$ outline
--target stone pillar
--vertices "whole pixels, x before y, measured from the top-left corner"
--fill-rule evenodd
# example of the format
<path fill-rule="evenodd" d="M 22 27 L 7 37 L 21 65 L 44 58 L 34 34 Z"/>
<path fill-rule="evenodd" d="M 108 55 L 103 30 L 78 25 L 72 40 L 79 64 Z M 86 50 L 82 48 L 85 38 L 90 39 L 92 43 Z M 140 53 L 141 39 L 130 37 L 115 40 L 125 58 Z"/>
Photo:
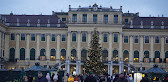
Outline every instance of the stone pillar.
<path fill-rule="evenodd" d="M 88 49 L 90 47 L 91 35 L 91 31 L 88 31 Z"/>
<path fill-rule="evenodd" d="M 37 36 L 37 43 L 36 48 L 36 52 L 35 57 L 36 55 L 36 59 L 37 61 L 40 55 L 40 48 L 39 50 L 40 42 L 40 34 L 37 34 L 36 38 Z"/>
<path fill-rule="evenodd" d="M 68 75 L 70 72 L 70 63 L 69 65 L 70 61 L 71 60 L 67 59 L 66 62 L 65 66 L 66 65 L 65 67 L 67 71 Z"/>
<path fill-rule="evenodd" d="M 81 49 L 80 51 L 81 43 L 81 38 L 80 33 L 82 32 L 78 31 L 78 32 L 77 45 L 77 56 L 79 61 L 81 58 Z"/>
<path fill-rule="evenodd" d="M 139 62 L 143 62 L 144 53 L 143 50 L 143 36 L 140 36 L 140 51 L 139 58 L 140 56 Z"/>
<path fill-rule="evenodd" d="M 133 64 L 133 56 L 134 58 L 133 53 L 133 35 L 131 35 L 130 38 L 130 46 L 129 59 L 129 63 L 132 64 Z"/>
<path fill-rule="evenodd" d="M 150 55 L 151 61 L 153 61 L 154 55 L 154 36 L 150 36 L 151 41 L 150 39 L 151 43 L 150 41 L 151 44 L 150 45 Z"/>
<path fill-rule="evenodd" d="M 164 44 L 165 41 L 164 36 L 161 36 L 161 55 L 162 61 L 163 61 L 165 57 L 164 46 L 165 42 Z"/>
<path fill-rule="evenodd" d="M 114 75 L 113 74 L 113 60 L 111 60 L 110 69 L 110 76 Z"/>
<path fill-rule="evenodd" d="M 111 77 L 113 73 L 112 74 L 113 70 L 112 72 L 113 65 L 111 64 L 113 63 L 112 58 L 112 32 L 110 32 L 109 35 L 109 47 L 108 54 L 109 52 L 108 56 L 108 60 L 110 64 L 109 66 L 108 64 L 108 75 L 109 73 Z"/>
<path fill-rule="evenodd" d="M 10 38 L 9 40 L 9 35 L 10 34 L 6 33 L 5 38 L 5 58 L 9 59 L 9 42 Z"/>
<path fill-rule="evenodd" d="M 102 32 L 99 32 L 99 43 L 101 48 L 102 46 L 102 40 L 103 42 L 102 37 Z"/>
<path fill-rule="evenodd" d="M 130 68 L 130 64 L 128 64 L 128 73 L 131 69 Z"/>
<path fill-rule="evenodd" d="M 66 56 L 67 54 L 66 59 L 69 59 L 67 58 L 72 56 L 70 56 L 71 52 L 70 53 L 71 45 L 71 33 L 72 32 L 68 31 L 67 44 L 67 49 Z"/>
<path fill-rule="evenodd" d="M 76 73 L 78 76 L 79 72 L 79 65 L 77 60 L 76 62 Z"/>
<path fill-rule="evenodd" d="M 26 34 L 26 60 L 30 60 L 30 46 L 29 48 L 30 43 L 29 45 L 30 39 L 29 41 L 30 38 L 30 34 Z"/>
<path fill-rule="evenodd" d="M 121 61 L 123 61 L 123 57 L 122 46 L 122 34 L 124 33 L 120 32 L 119 37 L 119 60 L 121 57 Z"/>
<path fill-rule="evenodd" d="M 15 58 L 20 59 L 20 53 L 19 44 L 20 38 L 19 37 L 19 33 L 17 33 L 16 36 L 16 49 L 15 54 Z"/>
<path fill-rule="evenodd" d="M 46 33 L 47 37 L 47 42 L 46 55 L 46 59 L 49 60 L 50 60 L 50 35 L 52 35 L 48 33 L 47 35 Z"/>
<path fill-rule="evenodd" d="M 56 60 L 60 61 L 60 36 L 62 35 L 58 34 L 57 35 L 57 47 L 56 56 Z"/>

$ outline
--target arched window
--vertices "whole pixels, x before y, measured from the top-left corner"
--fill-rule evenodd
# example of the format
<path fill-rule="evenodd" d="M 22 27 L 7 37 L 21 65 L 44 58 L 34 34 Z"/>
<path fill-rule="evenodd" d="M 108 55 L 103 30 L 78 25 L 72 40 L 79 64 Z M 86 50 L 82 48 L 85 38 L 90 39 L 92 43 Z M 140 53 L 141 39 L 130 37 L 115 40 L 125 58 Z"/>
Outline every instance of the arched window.
<path fill-rule="evenodd" d="M 25 60 L 25 50 L 26 49 L 22 48 L 20 50 L 20 60 Z"/>
<path fill-rule="evenodd" d="M 108 51 L 107 50 L 103 50 L 102 58 L 102 62 L 108 62 Z"/>
<path fill-rule="evenodd" d="M 40 60 L 45 60 L 46 59 L 45 55 L 46 53 L 45 49 L 41 49 L 40 52 Z"/>
<path fill-rule="evenodd" d="M 72 41 L 76 41 L 76 33 L 72 33 Z"/>
<path fill-rule="evenodd" d="M 82 42 L 86 42 L 86 33 L 83 33 L 82 36 Z"/>
<path fill-rule="evenodd" d="M 134 51 L 134 62 L 139 62 L 139 52 L 138 51 Z"/>
<path fill-rule="evenodd" d="M 35 49 L 33 47 L 30 51 L 30 60 L 35 60 Z"/>
<path fill-rule="evenodd" d="M 84 48 L 81 52 L 81 61 L 86 61 L 87 59 L 87 50 L 85 49 Z"/>
<path fill-rule="evenodd" d="M 71 59 L 72 61 L 76 61 L 77 57 L 77 53 L 75 49 L 72 49 L 71 52 Z"/>
<path fill-rule="evenodd" d="M 160 52 L 159 51 L 155 51 L 155 58 L 154 62 L 157 63 L 161 62 L 160 61 Z"/>
<path fill-rule="evenodd" d="M 10 48 L 10 52 L 9 61 L 14 61 L 15 57 L 15 49 L 14 48 Z"/>
<path fill-rule="evenodd" d="M 61 51 L 61 61 L 65 61 L 66 57 L 66 51 L 67 50 L 63 49 Z"/>
<path fill-rule="evenodd" d="M 149 51 L 145 51 L 144 54 L 144 62 L 149 62 Z"/>
<path fill-rule="evenodd" d="M 118 62 L 118 52 L 119 51 L 115 50 L 113 52 L 113 60 L 114 62 Z"/>
<path fill-rule="evenodd" d="M 55 61 L 56 57 L 56 50 L 55 49 L 51 49 L 50 54 L 50 60 Z"/>
<path fill-rule="evenodd" d="M 124 50 L 123 55 L 124 62 L 128 62 L 129 60 L 129 54 L 128 50 Z"/>
<path fill-rule="evenodd" d="M 168 51 L 166 51 L 165 56 L 165 63 L 168 63 Z"/>

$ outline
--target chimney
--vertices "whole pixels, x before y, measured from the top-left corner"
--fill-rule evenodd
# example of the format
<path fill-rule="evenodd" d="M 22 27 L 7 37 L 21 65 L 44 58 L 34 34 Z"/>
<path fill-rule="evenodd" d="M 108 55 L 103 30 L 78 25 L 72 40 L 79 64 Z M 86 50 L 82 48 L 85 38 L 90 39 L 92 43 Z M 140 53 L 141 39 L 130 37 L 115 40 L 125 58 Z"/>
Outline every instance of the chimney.
<path fill-rule="evenodd" d="M 71 9 L 71 5 L 69 5 L 69 12 Z"/>
<path fill-rule="evenodd" d="M 13 15 L 12 10 L 10 14 L 11 15 Z"/>
<path fill-rule="evenodd" d="M 162 16 L 163 17 L 164 17 L 163 13 Z"/>
<path fill-rule="evenodd" d="M 80 4 L 79 7 L 80 8 L 81 8 Z"/>
<path fill-rule="evenodd" d="M 120 10 L 122 11 L 122 6 L 120 6 Z"/>

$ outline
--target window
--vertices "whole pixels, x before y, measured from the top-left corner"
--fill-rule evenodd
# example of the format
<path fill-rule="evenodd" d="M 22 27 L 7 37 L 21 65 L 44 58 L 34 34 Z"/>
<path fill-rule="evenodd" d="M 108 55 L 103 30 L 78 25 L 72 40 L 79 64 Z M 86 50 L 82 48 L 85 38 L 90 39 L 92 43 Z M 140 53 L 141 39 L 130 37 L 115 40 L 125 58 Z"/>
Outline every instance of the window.
<path fill-rule="evenodd" d="M 144 54 L 144 60 L 143 61 L 147 63 L 149 62 L 149 51 L 145 51 Z"/>
<path fill-rule="evenodd" d="M 108 23 L 108 15 L 104 15 L 104 23 Z"/>
<path fill-rule="evenodd" d="M 35 34 L 31 34 L 31 41 L 35 41 Z"/>
<path fill-rule="evenodd" d="M 15 34 L 12 33 L 11 36 L 11 40 L 15 40 Z"/>
<path fill-rule="evenodd" d="M 77 51 L 74 49 L 72 49 L 71 52 L 71 59 L 72 61 L 76 61 L 77 55 Z"/>
<path fill-rule="evenodd" d="M 124 36 L 124 43 L 128 43 L 128 36 Z"/>
<path fill-rule="evenodd" d="M 45 41 L 45 34 L 42 34 L 41 37 L 41 41 Z"/>
<path fill-rule="evenodd" d="M 3 49 L 3 54 L 2 55 L 4 58 L 4 54 L 5 54 Z"/>
<path fill-rule="evenodd" d="M 81 52 L 81 60 L 82 62 L 87 60 L 87 50 L 85 49 L 84 48 Z"/>
<path fill-rule="evenodd" d="M 63 49 L 61 51 L 61 61 L 65 61 L 66 57 L 66 51 L 67 50 Z"/>
<path fill-rule="evenodd" d="M 66 18 L 62 18 L 62 21 L 66 21 Z"/>
<path fill-rule="evenodd" d="M 138 43 L 138 36 L 135 36 L 134 39 L 134 43 Z"/>
<path fill-rule="evenodd" d="M 82 21 L 82 22 L 86 23 L 87 21 L 87 14 L 83 14 Z"/>
<path fill-rule="evenodd" d="M 86 33 L 83 33 L 82 36 L 82 42 L 86 42 Z"/>
<path fill-rule="evenodd" d="M 21 40 L 25 40 L 25 34 L 21 34 Z"/>
<path fill-rule="evenodd" d="M 52 41 L 55 41 L 56 35 L 54 34 L 52 34 Z"/>
<path fill-rule="evenodd" d="M 77 22 L 77 14 L 73 14 L 72 17 L 72 22 Z"/>
<path fill-rule="evenodd" d="M 108 51 L 107 50 L 103 50 L 102 58 L 102 62 L 108 62 Z"/>
<path fill-rule="evenodd" d="M 155 57 L 154 61 L 155 63 L 159 63 L 160 61 L 160 52 L 159 51 L 155 51 Z"/>
<path fill-rule="evenodd" d="M 97 14 L 93 14 L 93 22 L 96 23 L 97 23 Z"/>
<path fill-rule="evenodd" d="M 33 47 L 30 51 L 30 60 L 35 60 L 35 49 Z"/>
<path fill-rule="evenodd" d="M 114 23 L 118 23 L 118 15 L 114 15 Z"/>
<path fill-rule="evenodd" d="M 114 62 L 118 62 L 118 52 L 119 51 L 115 50 L 113 52 L 113 60 Z"/>
<path fill-rule="evenodd" d="M 149 43 L 149 36 L 145 36 L 145 43 Z"/>
<path fill-rule="evenodd" d="M 107 34 L 104 34 L 104 42 L 107 42 Z"/>
<path fill-rule="evenodd" d="M 168 51 L 166 51 L 165 56 L 165 63 L 168 63 Z"/>
<path fill-rule="evenodd" d="M 72 41 L 74 41 L 75 43 L 76 39 L 76 33 L 72 33 Z"/>
<path fill-rule="evenodd" d="M 118 34 L 114 34 L 114 42 L 118 42 Z"/>
<path fill-rule="evenodd" d="M 125 19 L 125 24 L 128 24 L 128 19 Z"/>
<path fill-rule="evenodd" d="M 134 62 L 139 62 L 139 52 L 138 51 L 134 51 Z"/>
<path fill-rule="evenodd" d="M 166 43 L 168 43 L 168 37 L 166 37 Z"/>
<path fill-rule="evenodd" d="M 65 39 L 66 37 L 65 36 L 67 35 L 63 34 L 62 37 L 62 41 L 63 41 L 67 40 Z"/>
<path fill-rule="evenodd" d="M 157 35 L 155 38 L 155 43 L 159 43 L 159 37 Z"/>
<path fill-rule="evenodd" d="M 14 48 L 10 48 L 10 52 L 9 61 L 14 61 L 15 59 L 15 49 Z"/>
<path fill-rule="evenodd" d="M 124 62 L 128 62 L 129 60 L 129 52 L 126 50 L 124 50 L 123 55 Z"/>
<path fill-rule="evenodd" d="M 25 50 L 26 49 L 22 48 L 20 50 L 20 60 L 25 60 Z"/>
<path fill-rule="evenodd" d="M 55 61 L 56 57 L 56 50 L 55 49 L 51 49 L 50 54 L 50 59 L 51 61 Z"/>
<path fill-rule="evenodd" d="M 45 60 L 46 59 L 45 55 L 46 53 L 45 49 L 41 49 L 40 52 L 40 60 Z"/>

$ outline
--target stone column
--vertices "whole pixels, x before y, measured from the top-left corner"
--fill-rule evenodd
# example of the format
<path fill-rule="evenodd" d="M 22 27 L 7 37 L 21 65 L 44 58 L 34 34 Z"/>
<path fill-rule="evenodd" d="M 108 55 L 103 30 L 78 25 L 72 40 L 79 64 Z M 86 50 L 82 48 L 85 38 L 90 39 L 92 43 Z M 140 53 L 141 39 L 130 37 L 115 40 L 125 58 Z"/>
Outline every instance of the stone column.
<path fill-rule="evenodd" d="M 120 32 L 119 37 L 119 60 L 121 57 L 121 61 L 123 61 L 123 56 L 122 53 L 123 55 L 122 48 L 122 34 L 124 33 Z"/>
<path fill-rule="evenodd" d="M 56 60 L 59 61 L 60 61 L 60 38 L 61 34 L 57 34 L 57 47 L 56 56 Z"/>
<path fill-rule="evenodd" d="M 143 62 L 144 53 L 143 50 L 143 36 L 140 36 L 140 51 L 139 58 L 140 56 L 139 62 Z"/>
<path fill-rule="evenodd" d="M 35 57 L 36 55 L 36 59 L 37 61 L 40 55 L 40 48 L 39 50 L 40 42 L 40 35 L 42 34 L 35 34 L 38 36 L 36 36 L 37 38 L 37 42 L 36 49 L 36 53 Z"/>
<path fill-rule="evenodd" d="M 66 56 L 67 54 L 66 59 L 66 67 L 65 67 L 67 71 L 67 73 L 70 73 L 70 63 L 69 65 L 70 61 L 70 58 L 69 60 L 70 56 L 71 52 L 70 53 L 71 45 L 71 31 L 68 31 L 67 44 L 67 49 Z"/>
<path fill-rule="evenodd" d="M 109 35 L 109 47 L 108 54 L 109 52 L 108 56 L 108 60 L 110 64 L 109 66 L 108 64 L 108 75 L 109 73 L 111 77 L 112 75 L 112 68 L 113 64 L 112 66 L 113 61 L 111 60 L 112 56 L 112 32 L 110 32 Z"/>
<path fill-rule="evenodd" d="M 20 53 L 19 44 L 20 38 L 19 37 L 19 33 L 17 33 L 16 36 L 16 49 L 15 54 L 15 58 L 20 59 Z"/>
<path fill-rule="evenodd" d="M 68 31 L 67 44 L 67 49 L 66 56 L 67 54 L 66 59 L 69 59 L 67 58 L 72 56 L 70 56 L 71 52 L 70 53 L 71 45 L 71 31 Z"/>
<path fill-rule="evenodd" d="M 47 42 L 46 55 L 46 59 L 49 60 L 50 60 L 50 38 L 51 34 L 49 33 L 45 34 L 47 35 Z"/>
<path fill-rule="evenodd" d="M 132 64 L 133 64 L 133 35 L 130 35 L 130 46 L 129 59 L 129 63 Z"/>
<path fill-rule="evenodd" d="M 30 38 L 30 34 L 26 34 L 26 60 L 30 60 L 30 46 L 29 48 L 30 43 L 29 45 L 30 39 L 29 41 Z"/>
<path fill-rule="evenodd" d="M 150 40 L 151 38 L 150 43 L 151 43 L 150 46 L 150 55 L 151 61 L 153 61 L 154 55 L 154 36 L 150 36 Z"/>
<path fill-rule="evenodd" d="M 91 35 L 91 31 L 88 31 L 88 49 L 90 47 Z"/>
<path fill-rule="evenodd" d="M 79 66 L 80 64 L 79 65 L 81 58 L 81 48 L 80 50 L 81 46 L 81 33 L 82 32 L 78 31 L 78 35 L 77 44 L 77 56 L 78 60 L 77 58 L 78 61 L 76 62 L 77 64 L 76 69 L 76 73 L 79 74 L 79 71 L 82 69 L 78 67 L 81 67 Z"/>
<path fill-rule="evenodd" d="M 99 39 L 100 47 L 102 47 L 102 40 L 103 42 L 102 37 L 102 32 L 99 32 Z"/>
<path fill-rule="evenodd" d="M 161 36 L 161 55 L 162 61 L 163 61 L 165 57 L 164 46 L 165 42 L 164 44 L 165 41 L 164 36 Z"/>
<path fill-rule="evenodd" d="M 9 39 L 10 41 L 9 37 L 9 33 L 6 33 L 5 38 L 5 58 L 9 59 Z"/>

